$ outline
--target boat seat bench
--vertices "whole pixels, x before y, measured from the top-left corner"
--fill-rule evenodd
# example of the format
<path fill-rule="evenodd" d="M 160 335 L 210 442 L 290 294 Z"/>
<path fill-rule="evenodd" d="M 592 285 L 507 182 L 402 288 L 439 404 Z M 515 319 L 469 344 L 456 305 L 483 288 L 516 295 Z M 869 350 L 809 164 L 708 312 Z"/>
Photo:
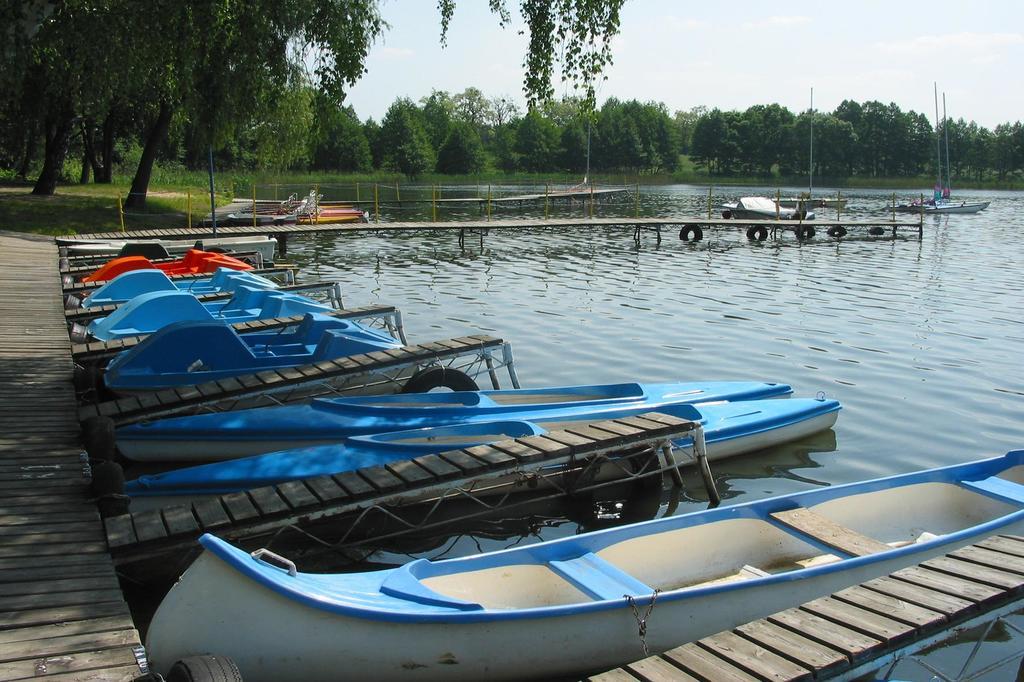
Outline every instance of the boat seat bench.
<path fill-rule="evenodd" d="M 804 507 L 798 507 L 793 509 L 771 513 L 770 517 L 780 525 L 809 537 L 828 547 L 838 550 L 852 556 L 863 556 L 892 549 L 889 545 L 845 527 Z"/>
<path fill-rule="evenodd" d="M 550 569 L 595 600 L 609 600 L 620 599 L 628 595 L 635 596 L 652 594 L 654 590 L 639 580 L 592 553 L 589 552 L 573 559 L 547 562 Z"/>
<path fill-rule="evenodd" d="M 1024 485 L 996 476 L 992 476 L 985 479 L 974 481 L 962 481 L 961 485 L 969 490 L 996 497 L 1019 505 L 1024 504 Z"/>

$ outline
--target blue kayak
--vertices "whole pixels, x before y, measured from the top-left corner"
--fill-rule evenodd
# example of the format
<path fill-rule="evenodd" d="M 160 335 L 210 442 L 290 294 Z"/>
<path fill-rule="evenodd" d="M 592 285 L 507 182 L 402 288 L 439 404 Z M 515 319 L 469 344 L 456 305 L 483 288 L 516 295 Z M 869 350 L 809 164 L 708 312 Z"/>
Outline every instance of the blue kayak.
<path fill-rule="evenodd" d="M 561 416 L 552 420 L 483 422 L 349 437 L 339 443 L 286 450 L 232 460 L 216 462 L 140 477 L 126 483 L 126 493 L 134 498 L 152 498 L 161 505 L 175 503 L 174 498 L 235 492 L 263 486 L 382 465 L 425 455 L 544 433 L 565 427 L 567 422 L 585 422 L 630 416 L 647 412 L 650 408 L 617 408 L 572 416 Z M 836 421 L 841 404 L 833 400 L 791 399 L 658 407 L 657 411 L 681 418 L 700 421 L 704 429 L 708 459 L 712 460 L 771 447 L 830 428 Z M 692 441 L 687 437 L 672 444 L 678 448 L 688 448 Z"/>
<path fill-rule="evenodd" d="M 189 321 L 172 323 L 151 335 L 133 348 L 118 355 L 110 362 L 104 375 L 104 382 L 108 388 L 117 391 L 157 390 L 170 387 L 187 386 L 272 369 L 279 369 L 352 355 L 401 347 L 400 343 L 385 333 L 354 322 L 316 313 L 307 313 L 299 324 L 287 329 L 265 332 L 240 334 L 233 328 L 218 321 Z"/>
<path fill-rule="evenodd" d="M 230 323 L 299 315 L 309 312 L 321 312 L 332 310 L 329 306 L 300 295 L 279 291 L 240 286 L 231 299 L 202 303 L 191 294 L 183 291 L 158 291 L 137 296 L 107 316 L 92 321 L 86 329 L 92 338 L 102 341 L 143 334 L 150 334 L 171 323 L 189 320 L 213 320 Z"/>
<path fill-rule="evenodd" d="M 241 285 L 257 289 L 276 289 L 279 285 L 271 280 L 249 272 L 220 268 L 211 276 L 199 278 L 174 280 L 162 271 L 157 269 L 134 270 L 123 273 L 95 290 L 82 301 L 81 307 L 86 309 L 99 306 L 124 303 L 140 295 L 160 291 L 182 291 L 195 295 L 230 292 L 236 291 Z"/>
<path fill-rule="evenodd" d="M 691 383 L 632 383 L 507 390 L 444 392 L 315 399 L 311 403 L 176 417 L 125 426 L 117 430 L 117 446 L 126 458 L 138 461 L 214 461 L 316 444 L 335 443 L 349 436 L 485 421 L 555 419 L 566 417 L 581 418 L 624 407 L 646 412 L 667 405 L 776 398 L 792 394 L 792 388 L 785 384 L 753 382 L 699 382 Z"/>

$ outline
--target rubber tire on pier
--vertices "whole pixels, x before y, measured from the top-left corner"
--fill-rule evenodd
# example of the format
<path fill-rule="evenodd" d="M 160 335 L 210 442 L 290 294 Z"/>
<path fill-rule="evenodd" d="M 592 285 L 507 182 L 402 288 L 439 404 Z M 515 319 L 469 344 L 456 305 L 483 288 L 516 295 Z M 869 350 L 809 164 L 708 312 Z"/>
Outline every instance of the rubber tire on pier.
<path fill-rule="evenodd" d="M 846 236 L 847 232 L 846 228 L 842 226 L 835 226 L 828 228 L 827 233 L 830 237 L 837 238 L 841 238 Z"/>
<path fill-rule="evenodd" d="M 810 226 L 805 226 L 801 227 L 796 227 L 796 235 L 798 239 L 802 241 L 810 239 L 815 236 L 815 231 L 814 227 Z"/>
<path fill-rule="evenodd" d="M 685 241 L 699 241 L 703 239 L 703 231 L 701 226 L 689 224 L 682 227 L 679 234 L 679 239 Z"/>
<path fill-rule="evenodd" d="M 768 231 L 766 227 L 762 226 L 751 226 L 747 228 L 746 233 L 748 240 L 753 241 L 764 241 L 768 235 Z"/>
<path fill-rule="evenodd" d="M 453 391 L 479 391 L 479 387 L 471 377 L 459 370 L 447 368 L 440 368 L 436 367 L 419 372 L 409 379 L 403 387 L 400 393 L 425 393 L 437 388 L 447 388 Z"/>
<path fill-rule="evenodd" d="M 83 445 L 91 460 L 114 461 L 116 457 L 115 432 L 115 424 L 111 418 L 100 416 L 87 418 L 81 425 Z"/>
<path fill-rule="evenodd" d="M 228 656 L 202 655 L 200 656 L 192 656 L 176 661 L 172 666 L 166 678 L 166 682 L 242 682 L 243 678 L 236 664 Z"/>
<path fill-rule="evenodd" d="M 869 235 L 878 236 L 884 234 L 884 229 L 879 226 L 875 226 L 868 229 Z"/>
<path fill-rule="evenodd" d="M 123 469 L 120 464 L 110 461 L 103 461 L 91 468 L 91 490 L 96 500 L 100 515 L 105 518 L 127 514 L 130 500 L 125 493 L 125 477 Z"/>
<path fill-rule="evenodd" d="M 731 219 L 732 215 L 731 210 L 726 209 L 722 211 L 722 215 L 723 219 Z"/>

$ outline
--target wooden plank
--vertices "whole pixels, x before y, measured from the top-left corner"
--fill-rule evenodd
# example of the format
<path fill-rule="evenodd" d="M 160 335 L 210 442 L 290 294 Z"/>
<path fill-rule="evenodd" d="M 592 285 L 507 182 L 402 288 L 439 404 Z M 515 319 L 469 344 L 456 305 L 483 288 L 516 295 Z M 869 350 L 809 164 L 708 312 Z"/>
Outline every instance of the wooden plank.
<path fill-rule="evenodd" d="M 63 623 L 107 616 L 129 615 L 129 609 L 122 599 L 99 602 L 89 602 L 73 604 L 62 604 L 52 607 L 45 606 L 16 611 L 0 612 L 0 631 L 7 632 L 13 629 Z"/>
<path fill-rule="evenodd" d="M 221 496 L 220 500 L 234 522 L 240 522 L 257 517 L 261 514 L 246 493 L 242 492 L 237 492 Z"/>
<path fill-rule="evenodd" d="M 1019 557 L 1024 557 L 1024 542 L 1020 542 L 1004 536 L 992 536 L 975 544 L 977 546 L 994 551 Z"/>
<path fill-rule="evenodd" d="M 666 660 L 683 669 L 689 674 L 703 680 L 713 680 L 717 682 L 752 682 L 758 679 L 735 667 L 695 644 L 690 643 L 666 652 L 662 655 Z"/>
<path fill-rule="evenodd" d="M 192 509 L 197 518 L 203 530 L 213 529 L 230 524 L 231 520 L 223 506 L 219 498 L 207 498 L 196 500 L 192 505 Z"/>
<path fill-rule="evenodd" d="M 447 480 L 457 478 L 461 476 L 461 470 L 437 455 L 426 455 L 411 460 L 429 472 L 434 477 L 439 480 Z"/>
<path fill-rule="evenodd" d="M 63 592 L 74 592 L 86 590 L 119 590 L 119 584 L 115 574 L 91 576 L 72 576 L 65 573 L 63 577 L 9 582 L 0 585 L 0 596 L 6 597 L 10 596 L 40 594 L 47 594 Z"/>
<path fill-rule="evenodd" d="M 278 492 L 285 500 L 291 508 L 296 509 L 318 505 L 319 503 L 318 499 L 302 481 L 290 481 L 276 485 Z"/>
<path fill-rule="evenodd" d="M 391 492 L 405 488 L 405 483 L 400 479 L 382 466 L 359 469 L 357 473 L 366 480 L 378 491 L 382 493 Z"/>
<path fill-rule="evenodd" d="M 810 671 L 732 632 L 724 632 L 699 640 L 698 644 L 718 656 L 727 660 L 735 666 L 757 677 L 772 679 L 797 680 L 810 680 L 813 676 Z"/>
<path fill-rule="evenodd" d="M 314 478 L 305 480 L 306 485 L 311 489 L 318 499 L 325 503 L 333 503 L 348 497 L 348 493 L 329 476 L 321 476 Z"/>
<path fill-rule="evenodd" d="M 368 497 L 376 493 L 376 489 L 372 486 L 364 479 L 359 476 L 356 472 L 350 471 L 332 475 L 331 478 L 339 485 L 353 498 L 358 499 Z"/>
<path fill-rule="evenodd" d="M 0 645 L 16 642 L 39 640 L 62 636 L 83 634 L 116 630 L 127 630 L 134 629 L 134 625 L 130 616 L 125 612 L 124 614 L 83 620 L 60 622 L 36 626 L 26 627 L 0 631 Z"/>
<path fill-rule="evenodd" d="M 942 593 L 889 577 L 883 577 L 863 583 L 862 587 L 947 615 L 961 614 L 974 610 L 975 606 L 973 602 Z"/>
<path fill-rule="evenodd" d="M 854 663 L 866 658 L 883 646 L 881 641 L 803 610 L 794 607 L 772 615 L 767 618 L 769 622 L 836 650 L 840 651 Z"/>
<path fill-rule="evenodd" d="M 774 624 L 766 620 L 758 620 L 738 626 L 735 632 L 766 649 L 795 663 L 804 668 L 815 671 L 817 676 L 826 676 L 848 665 L 848 660 L 845 655 L 836 650 L 807 638 L 797 633 Z"/>
<path fill-rule="evenodd" d="M 519 441 L 510 441 L 506 440 L 493 444 L 493 447 L 515 458 L 521 464 L 528 464 L 532 462 L 549 458 L 546 453 Z"/>
<path fill-rule="evenodd" d="M 853 556 L 863 556 L 892 549 L 888 545 L 838 524 L 803 507 L 771 513 L 771 517 L 782 525 L 814 539 L 829 547 Z"/>
<path fill-rule="evenodd" d="M 201 529 L 194 516 L 190 506 L 176 505 L 178 506 L 167 507 L 162 509 L 162 515 L 168 531 L 168 535 L 193 534 L 197 534 Z"/>
<path fill-rule="evenodd" d="M 1006 590 L 1017 591 L 1024 585 L 1024 576 L 948 557 L 939 557 L 921 563 L 921 566 L 934 570 Z"/>
<path fill-rule="evenodd" d="M 802 604 L 801 609 L 832 621 L 892 645 L 897 644 L 911 638 L 914 632 L 913 627 L 829 597 L 825 597 Z"/>
<path fill-rule="evenodd" d="M 435 477 L 428 471 L 409 460 L 387 463 L 386 468 L 392 473 L 409 485 L 420 485 L 428 481 L 433 481 Z"/>
<path fill-rule="evenodd" d="M 490 445 L 481 445 L 462 449 L 464 452 L 484 462 L 491 468 L 495 469 L 500 468 L 513 467 L 516 463 L 516 458 Z"/>
<path fill-rule="evenodd" d="M 272 486 L 266 486 L 249 490 L 248 493 L 261 514 L 267 515 L 289 511 L 289 508 L 287 504 Z"/>
<path fill-rule="evenodd" d="M 889 576 L 936 591 L 967 600 L 979 604 L 983 604 L 1000 597 L 1004 594 L 1003 590 L 917 566 L 898 570 Z"/>
<path fill-rule="evenodd" d="M 36 660 L 23 660 L 0 664 L 0 678 L 9 680 L 38 677 L 41 671 L 47 675 L 46 680 L 55 680 L 60 677 L 59 673 L 75 673 L 74 679 L 83 680 L 88 679 L 88 671 L 99 670 L 103 671 L 108 668 L 129 667 L 134 664 L 136 672 L 138 668 L 132 649 L 126 646 L 120 648 L 81 653 L 74 655 L 57 655 Z M 109 679 L 104 671 L 92 679 Z"/>
<path fill-rule="evenodd" d="M 467 476 L 486 470 L 487 466 L 480 460 L 462 451 L 449 451 L 438 454 L 439 457 L 460 469 Z"/>
<path fill-rule="evenodd" d="M 622 669 L 615 669 L 606 672 L 591 676 L 586 679 L 590 682 L 635 682 L 638 678 Z"/>
<path fill-rule="evenodd" d="M 937 626 L 945 622 L 946 618 L 943 613 L 931 610 L 902 600 L 898 598 L 886 595 L 859 586 L 856 586 L 839 591 L 831 596 L 837 600 L 852 604 L 858 607 L 917 628 L 927 628 Z"/>
<path fill-rule="evenodd" d="M 0 597 L 0 627 L 7 612 L 23 610 L 32 610 L 50 607 L 64 607 L 74 605 L 86 605 L 103 602 L 114 602 L 121 601 L 123 597 L 119 589 L 111 590 L 92 590 L 65 592 L 37 595 Z"/>
<path fill-rule="evenodd" d="M 948 556 L 961 560 L 1000 570 L 1017 574 L 1024 574 L 1024 557 L 1019 557 L 980 547 L 967 546 L 951 552 Z"/>
<path fill-rule="evenodd" d="M 661 656 L 652 656 L 624 666 L 625 670 L 644 682 L 698 682 L 697 678 L 688 674 Z M 627 675 L 627 679 L 632 680 L 632 676 Z"/>
<path fill-rule="evenodd" d="M 37 562 L 27 558 L 21 567 L 0 569 L 0 584 L 20 582 L 32 582 L 53 579 L 61 579 L 71 577 L 95 577 L 107 576 L 112 577 L 116 575 L 110 561 L 106 560 L 96 563 L 77 566 L 60 565 L 54 566 L 42 566 Z"/>
<path fill-rule="evenodd" d="M 146 510 L 146 511 L 135 513 L 131 515 L 137 537 L 139 542 L 144 542 L 152 540 L 161 539 L 167 537 L 167 530 L 165 526 L 159 510 Z"/>

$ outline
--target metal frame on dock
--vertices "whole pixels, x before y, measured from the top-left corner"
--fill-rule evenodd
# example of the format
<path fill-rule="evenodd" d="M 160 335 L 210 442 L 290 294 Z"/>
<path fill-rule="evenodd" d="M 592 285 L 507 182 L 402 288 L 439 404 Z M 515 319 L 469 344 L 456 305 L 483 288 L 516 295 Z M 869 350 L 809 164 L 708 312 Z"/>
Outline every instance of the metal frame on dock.
<path fill-rule="evenodd" d="M 269 278 L 283 276 L 284 285 L 295 285 L 294 267 L 283 267 L 276 267 L 248 270 L 249 273 Z M 100 280 L 88 282 L 77 282 L 63 285 L 63 295 L 88 293 L 107 284 L 111 280 Z M 208 279 L 212 277 L 212 273 L 195 273 L 191 274 L 180 274 L 168 275 L 168 279 L 174 282 L 184 282 L 203 279 Z"/>
<path fill-rule="evenodd" d="M 210 532 L 234 540 L 270 534 L 290 524 L 303 524 L 389 505 L 449 497 L 465 490 L 466 481 L 482 484 L 511 476 L 528 478 L 544 466 L 560 459 L 575 462 L 578 468 L 618 452 L 641 450 L 657 452 L 672 440 L 701 428 L 699 423 L 657 413 L 648 413 L 637 416 L 596 422 L 547 433 L 405 460 L 379 466 L 201 499 L 187 506 L 173 506 L 109 517 L 105 520 L 107 537 L 115 563 L 123 565 L 156 558 L 194 547 L 199 534 Z"/>
<path fill-rule="evenodd" d="M 110 417 L 118 426 L 161 417 L 207 411 L 222 411 L 244 407 L 272 406 L 313 397 L 335 395 L 354 390 L 365 391 L 369 385 L 381 392 L 393 392 L 417 371 L 434 367 L 457 369 L 473 376 L 487 373 L 496 389 L 500 387 L 496 370 L 505 368 L 514 387 L 519 388 L 511 345 L 499 338 L 479 335 L 405 346 L 401 348 L 356 355 L 283 369 L 272 370 L 180 388 L 168 389 L 82 406 L 79 410 L 80 421 L 95 417 Z"/>

